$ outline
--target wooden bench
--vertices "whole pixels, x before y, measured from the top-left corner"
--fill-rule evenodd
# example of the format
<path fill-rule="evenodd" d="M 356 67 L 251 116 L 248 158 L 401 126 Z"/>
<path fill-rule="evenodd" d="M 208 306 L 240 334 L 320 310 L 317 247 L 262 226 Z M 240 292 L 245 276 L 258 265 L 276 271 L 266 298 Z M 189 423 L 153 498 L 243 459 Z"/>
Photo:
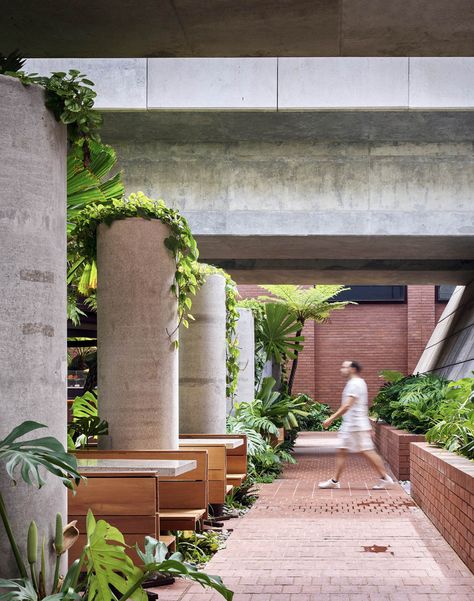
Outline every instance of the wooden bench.
<path fill-rule="evenodd" d="M 179 448 L 188 451 L 206 450 L 208 454 L 209 478 L 209 503 L 212 505 L 223 505 L 225 501 L 226 491 L 227 457 L 226 448 L 224 444 L 220 445 L 208 445 L 200 443 L 195 446 L 187 445 Z"/>
<path fill-rule="evenodd" d="M 207 510 L 209 501 L 208 464 L 208 454 L 205 449 L 187 450 L 139 450 L 135 451 L 107 450 L 90 450 L 78 451 L 76 455 L 83 458 L 96 458 L 146 460 L 150 459 L 183 460 L 192 459 L 196 461 L 196 469 L 177 476 L 162 476 L 154 479 L 155 493 L 155 531 L 157 539 L 164 532 L 172 530 L 191 530 L 202 529 L 202 522 L 207 516 Z M 124 504 L 129 505 L 134 503 L 120 494 L 125 499 Z"/>
<path fill-rule="evenodd" d="M 86 481 L 79 486 L 75 495 L 70 492 L 68 502 L 68 521 L 76 520 L 80 535 L 78 540 L 69 552 L 69 564 L 78 558 L 86 542 L 86 518 L 88 510 L 92 510 L 97 520 L 103 519 L 120 530 L 124 536 L 125 542 L 132 548 L 136 543 L 143 549 L 144 539 L 147 535 L 158 538 L 159 532 L 159 517 L 156 512 L 157 502 L 156 478 L 151 474 L 130 473 L 109 475 L 102 473 L 89 473 Z M 136 562 L 138 557 L 134 549 L 129 549 L 129 555 Z"/>
<path fill-rule="evenodd" d="M 224 496 L 230 492 L 234 486 L 238 486 L 244 481 L 247 474 L 247 438 L 245 434 L 181 434 L 180 439 L 186 438 L 193 439 L 209 439 L 215 441 L 226 439 L 232 439 L 241 440 L 242 444 L 235 448 L 226 448 L 226 461 L 225 484 L 223 488 L 219 486 L 219 495 L 224 489 Z M 202 445 L 206 448 L 213 448 Z"/>

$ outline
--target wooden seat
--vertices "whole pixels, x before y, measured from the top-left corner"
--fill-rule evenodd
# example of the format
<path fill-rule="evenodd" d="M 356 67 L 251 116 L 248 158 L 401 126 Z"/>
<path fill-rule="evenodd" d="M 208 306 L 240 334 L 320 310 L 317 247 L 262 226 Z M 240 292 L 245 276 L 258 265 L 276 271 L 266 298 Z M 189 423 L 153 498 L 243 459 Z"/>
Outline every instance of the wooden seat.
<path fill-rule="evenodd" d="M 209 481 L 208 458 L 207 449 L 200 449 L 123 451 L 89 450 L 76 453 L 77 457 L 90 458 L 102 458 L 144 460 L 154 459 L 181 460 L 192 459 L 196 461 L 196 468 L 178 476 L 164 476 L 153 478 L 155 493 L 154 513 L 156 518 L 154 535 L 159 536 L 161 532 L 172 530 L 188 530 L 201 529 L 203 519 L 207 518 L 207 511 L 209 500 Z M 133 500 L 117 491 L 116 498 L 121 500 L 134 513 Z M 98 502 L 103 502 L 103 495 L 99 492 Z"/>
<path fill-rule="evenodd" d="M 206 450 L 208 454 L 209 480 L 209 503 L 212 505 L 221 505 L 225 503 L 226 487 L 227 459 L 226 448 L 224 444 L 220 445 L 213 444 L 208 446 L 202 443 L 200 443 L 195 446 L 184 446 L 180 448 L 183 450 Z"/>
<path fill-rule="evenodd" d="M 245 434 L 229 434 L 180 434 L 180 438 L 199 439 L 208 439 L 214 442 L 213 446 L 206 447 L 201 441 L 194 447 L 185 446 L 181 448 L 198 448 L 203 447 L 209 450 L 210 472 L 210 483 L 209 487 L 210 493 L 210 503 L 221 504 L 225 502 L 225 496 L 229 491 L 228 486 L 239 486 L 245 478 L 247 473 L 247 438 Z M 225 477 L 223 477 L 222 470 L 222 460 L 210 451 L 210 449 L 220 447 L 214 443 L 224 439 L 232 439 L 241 440 L 242 444 L 235 448 L 225 448 Z"/>
<path fill-rule="evenodd" d="M 161 531 L 178 530 L 202 530 L 202 520 L 204 519 L 206 512 L 204 509 L 160 509 L 160 525 Z"/>
<path fill-rule="evenodd" d="M 228 485 L 232 485 L 234 487 L 240 486 L 243 482 L 245 480 L 246 474 L 227 474 L 227 483 Z"/>
<path fill-rule="evenodd" d="M 167 546 L 169 551 L 171 552 L 175 552 L 176 550 L 176 537 L 173 535 L 166 535 L 160 534 L 159 539 L 162 542 Z"/>

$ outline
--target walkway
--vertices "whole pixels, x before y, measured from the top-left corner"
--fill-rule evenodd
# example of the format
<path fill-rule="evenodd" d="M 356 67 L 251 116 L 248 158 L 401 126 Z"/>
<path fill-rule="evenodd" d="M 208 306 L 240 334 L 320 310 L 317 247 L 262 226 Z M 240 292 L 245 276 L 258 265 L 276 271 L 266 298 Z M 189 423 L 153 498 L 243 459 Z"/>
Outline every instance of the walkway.
<path fill-rule="evenodd" d="M 472 601 L 474 597 L 474 577 L 422 512 L 398 485 L 391 491 L 372 491 L 371 487 L 377 477 L 361 457 L 351 456 L 341 490 L 318 490 L 317 483 L 331 474 L 334 455 L 334 434 L 304 433 L 299 437 L 296 449 L 298 463 L 286 469 L 283 478 L 262 486 L 259 501 L 246 516 L 232 522 L 233 533 L 227 542 L 227 548 L 217 553 L 208 566 L 207 572 L 221 575 L 227 585 L 235 591 L 235 601 Z M 161 601 L 213 601 L 219 597 L 197 586 L 178 581 L 173 587 L 158 589 Z"/>

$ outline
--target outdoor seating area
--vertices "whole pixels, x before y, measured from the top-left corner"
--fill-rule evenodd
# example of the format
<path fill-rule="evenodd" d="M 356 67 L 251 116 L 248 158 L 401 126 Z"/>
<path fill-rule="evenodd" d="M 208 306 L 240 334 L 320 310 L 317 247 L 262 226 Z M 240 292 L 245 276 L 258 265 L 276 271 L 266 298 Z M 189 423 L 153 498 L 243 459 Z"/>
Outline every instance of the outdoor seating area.
<path fill-rule="evenodd" d="M 0 25 L 0 532 L 0 601 L 319 601 L 474 601 L 474 41 L 474 12 L 468 2 L 410 1 L 383 11 L 380 2 L 232 1 L 172 2 L 64 4 L 26 2 L 6 7 Z"/>

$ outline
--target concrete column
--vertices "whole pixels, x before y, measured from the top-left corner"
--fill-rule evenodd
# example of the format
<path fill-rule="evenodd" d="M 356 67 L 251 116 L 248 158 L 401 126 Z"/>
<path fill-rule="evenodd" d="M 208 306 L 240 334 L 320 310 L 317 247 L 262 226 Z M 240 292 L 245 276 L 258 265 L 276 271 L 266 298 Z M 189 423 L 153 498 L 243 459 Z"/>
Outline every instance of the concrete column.
<path fill-rule="evenodd" d="M 53 436 L 66 443 L 66 213 L 66 130 L 45 107 L 43 90 L 36 86 L 25 87 L 16 79 L 0 75 L 0 377 L 0 440 L 24 420 L 33 420 L 49 426 L 28 437 Z M 33 519 L 49 541 L 54 534 L 55 516 L 58 511 L 67 519 L 66 489 L 58 479 L 48 475 L 46 485 L 39 491 L 22 483 L 14 488 L 6 475 L 4 465 L 0 465 L 0 487 L 19 544 L 24 551 L 29 522 Z M 18 576 L 3 527 L 0 522 L 0 541 L 1 575 L 5 577 Z"/>
<path fill-rule="evenodd" d="M 188 329 L 180 327 L 180 433 L 199 433 L 212 434 L 225 433 L 226 429 L 226 320 L 225 297 L 225 278 L 218 274 L 208 275 L 205 282 L 193 299 L 192 313 L 195 319 L 190 325 Z"/>
<path fill-rule="evenodd" d="M 239 373 L 236 392 L 233 401 L 229 398 L 228 413 L 232 410 L 233 403 L 248 402 L 255 398 L 255 345 L 254 320 L 251 309 L 239 308 L 239 316 L 236 334 L 240 351 L 239 360 Z"/>
<path fill-rule="evenodd" d="M 177 327 L 177 301 L 170 289 L 174 279 L 175 261 L 163 242 L 171 233 L 166 225 L 157 220 L 131 218 L 113 222 L 110 227 L 104 224 L 99 225 L 97 254 L 98 266 L 98 382 L 100 415 L 109 422 L 109 436 L 100 442 L 104 448 L 119 449 L 177 449 L 178 443 L 178 350 L 173 347 L 169 336 Z"/>

